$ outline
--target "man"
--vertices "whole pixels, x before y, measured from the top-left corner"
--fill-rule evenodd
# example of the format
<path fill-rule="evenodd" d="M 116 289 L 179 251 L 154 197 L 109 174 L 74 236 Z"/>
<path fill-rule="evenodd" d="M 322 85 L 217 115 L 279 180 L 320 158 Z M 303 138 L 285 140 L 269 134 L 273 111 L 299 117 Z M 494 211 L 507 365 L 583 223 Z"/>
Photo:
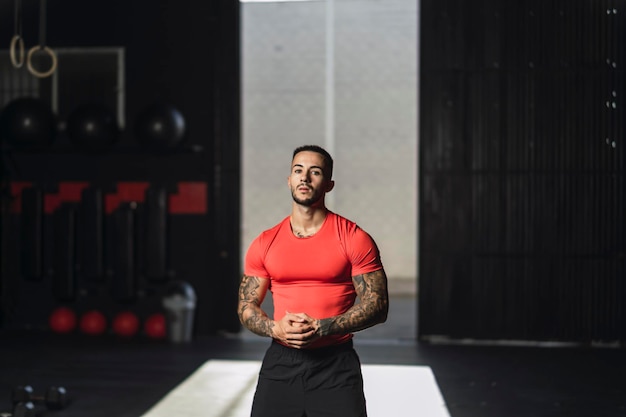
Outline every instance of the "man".
<path fill-rule="evenodd" d="M 305 145 L 294 150 L 288 184 L 293 198 L 291 214 L 277 225 L 263 232 L 252 242 L 245 258 L 244 275 L 240 284 L 238 312 L 241 323 L 255 334 L 273 338 L 272 343 L 265 354 L 252 407 L 252 417 L 366 417 L 366 411 L 360 362 L 352 344 L 352 333 L 386 321 L 388 309 L 387 278 L 375 243 L 369 235 L 352 222 L 328 210 L 325 205 L 325 194 L 333 189 L 333 159 L 327 151 L 317 145 Z M 274 319 L 270 318 L 260 307 L 268 289 L 273 293 Z"/>

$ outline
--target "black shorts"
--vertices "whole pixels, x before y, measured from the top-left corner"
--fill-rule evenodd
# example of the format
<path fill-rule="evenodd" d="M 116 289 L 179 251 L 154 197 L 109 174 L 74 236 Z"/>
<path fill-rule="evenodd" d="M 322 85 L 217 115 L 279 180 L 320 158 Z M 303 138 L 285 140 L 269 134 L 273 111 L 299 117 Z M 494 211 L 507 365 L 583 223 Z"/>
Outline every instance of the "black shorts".
<path fill-rule="evenodd" d="M 291 349 L 273 341 L 266 352 L 261 369 L 252 408 L 251 417 L 367 417 L 360 361 L 351 341 L 340 345 L 308 350 Z"/>

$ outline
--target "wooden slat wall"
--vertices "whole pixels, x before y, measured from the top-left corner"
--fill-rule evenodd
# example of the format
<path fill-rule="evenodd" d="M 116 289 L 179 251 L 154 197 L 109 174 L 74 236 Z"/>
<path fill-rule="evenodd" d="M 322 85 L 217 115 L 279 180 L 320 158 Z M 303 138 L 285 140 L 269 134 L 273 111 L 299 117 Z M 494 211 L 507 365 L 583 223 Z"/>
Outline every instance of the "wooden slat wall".
<path fill-rule="evenodd" d="M 626 5 L 615 0 L 447 0 L 423 0 L 421 4 L 420 111 L 420 205 L 418 334 L 423 341 L 432 338 L 583 342 L 622 342 L 626 340 L 626 279 L 624 266 L 626 247 L 624 163 L 625 148 L 624 129 L 626 46 Z"/>

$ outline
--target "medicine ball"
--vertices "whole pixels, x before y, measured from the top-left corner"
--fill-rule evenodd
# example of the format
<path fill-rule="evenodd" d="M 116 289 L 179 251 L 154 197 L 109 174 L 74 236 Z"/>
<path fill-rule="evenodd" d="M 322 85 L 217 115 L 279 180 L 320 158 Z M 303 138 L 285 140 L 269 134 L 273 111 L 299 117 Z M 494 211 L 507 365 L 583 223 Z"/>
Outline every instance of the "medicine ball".
<path fill-rule="evenodd" d="M 165 315 L 162 313 L 154 313 L 146 318 L 144 325 L 144 331 L 146 335 L 150 338 L 155 339 L 164 339 L 167 335 L 167 327 Z"/>
<path fill-rule="evenodd" d="M 102 150 L 110 147 L 117 142 L 121 133 L 114 113 L 104 105 L 96 103 L 88 103 L 78 107 L 68 116 L 66 129 L 68 137 L 71 143 L 79 149 L 88 150 Z"/>
<path fill-rule="evenodd" d="M 49 105 L 42 100 L 32 97 L 24 97 L 13 100 L 7 104 L 0 115 L 0 136 L 2 140 L 12 145 L 21 147 L 40 146 L 47 146 L 53 143 L 57 133 L 56 118 Z"/>
<path fill-rule="evenodd" d="M 49 317 L 49 325 L 52 330 L 57 333 L 68 333 L 74 330 L 76 326 L 77 322 L 77 317 L 75 312 L 69 308 L 65 307 L 58 307 L 52 311 Z"/>
<path fill-rule="evenodd" d="M 105 333 L 107 329 L 107 319 L 105 315 L 98 310 L 89 310 L 82 314 L 79 324 L 80 329 L 82 333 L 89 335 L 100 335 Z"/>
<path fill-rule="evenodd" d="M 157 104 L 149 106 L 139 113 L 135 120 L 134 133 L 139 144 L 149 148 L 171 148 L 177 146 L 184 140 L 186 133 L 186 122 L 184 117 L 180 111 L 171 105 Z"/>
<path fill-rule="evenodd" d="M 112 323 L 113 332 L 118 336 L 129 337 L 134 336 L 138 331 L 140 327 L 140 323 L 139 319 L 136 314 L 130 311 L 122 311 L 115 316 Z"/>

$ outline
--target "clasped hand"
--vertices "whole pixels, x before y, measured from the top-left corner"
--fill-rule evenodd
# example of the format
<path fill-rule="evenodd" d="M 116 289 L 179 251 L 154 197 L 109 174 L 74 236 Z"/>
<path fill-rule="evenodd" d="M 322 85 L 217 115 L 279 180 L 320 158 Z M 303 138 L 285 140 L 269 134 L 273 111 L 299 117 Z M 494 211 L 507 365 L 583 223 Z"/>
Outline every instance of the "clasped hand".
<path fill-rule="evenodd" d="M 304 313 L 293 313 L 287 312 L 279 321 L 275 321 L 276 324 L 273 329 L 274 337 L 290 347 L 300 349 L 305 348 L 320 337 L 318 331 L 320 327 L 319 320 L 313 318 Z"/>

